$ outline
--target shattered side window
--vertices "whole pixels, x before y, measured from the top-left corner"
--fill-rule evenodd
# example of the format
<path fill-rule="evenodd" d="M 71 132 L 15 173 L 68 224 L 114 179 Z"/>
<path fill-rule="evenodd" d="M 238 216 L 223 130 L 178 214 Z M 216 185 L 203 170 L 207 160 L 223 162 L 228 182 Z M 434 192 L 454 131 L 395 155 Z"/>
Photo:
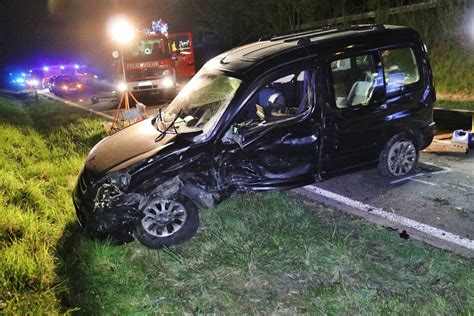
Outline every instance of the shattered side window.
<path fill-rule="evenodd" d="M 312 98 L 311 78 L 313 71 L 309 70 L 304 70 L 294 73 L 286 74 L 261 86 L 250 100 L 243 112 L 237 120 L 239 122 L 250 121 L 260 123 L 265 123 L 277 121 L 297 116 L 309 110 Z"/>

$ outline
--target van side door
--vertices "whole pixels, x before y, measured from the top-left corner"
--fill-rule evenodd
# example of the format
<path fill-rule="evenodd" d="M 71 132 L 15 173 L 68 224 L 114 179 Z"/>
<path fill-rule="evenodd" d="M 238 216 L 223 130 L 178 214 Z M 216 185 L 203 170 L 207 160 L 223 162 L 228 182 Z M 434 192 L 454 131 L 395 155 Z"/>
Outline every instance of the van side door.
<path fill-rule="evenodd" d="M 428 62 L 421 59 L 421 47 L 407 44 L 387 47 L 380 50 L 381 61 L 382 61 L 386 91 L 387 116 L 386 118 L 387 130 L 386 141 L 396 133 L 405 132 L 410 129 L 420 129 L 426 126 L 427 122 L 431 121 L 431 111 L 426 111 L 427 101 L 432 93 L 430 84 L 428 80 L 428 76 L 424 74 L 422 64 Z"/>
<path fill-rule="evenodd" d="M 321 173 L 322 177 L 329 174 L 377 160 L 378 156 L 378 145 L 381 140 L 385 125 L 385 112 L 387 108 L 384 99 L 385 94 L 383 72 L 379 54 L 377 50 L 349 54 L 339 53 L 333 55 L 326 63 L 326 74 L 327 80 L 326 101 L 324 109 Z"/>
<path fill-rule="evenodd" d="M 312 68 L 298 68 L 294 67 L 283 71 L 279 71 L 263 78 L 252 90 L 224 136 L 217 141 L 215 154 L 217 158 L 218 186 L 222 188 L 233 188 L 230 190 L 262 190 L 294 187 L 314 182 L 319 152 L 319 111 L 315 105 L 315 76 L 316 70 Z"/>

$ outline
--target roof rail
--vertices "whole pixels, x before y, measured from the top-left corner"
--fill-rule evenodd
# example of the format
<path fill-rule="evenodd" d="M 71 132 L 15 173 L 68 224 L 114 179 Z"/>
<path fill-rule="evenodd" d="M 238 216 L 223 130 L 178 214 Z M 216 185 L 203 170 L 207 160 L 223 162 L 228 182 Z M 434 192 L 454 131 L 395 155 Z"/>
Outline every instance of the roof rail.
<path fill-rule="evenodd" d="M 364 29 L 371 30 L 384 30 L 386 29 L 384 24 L 355 24 L 357 25 L 353 25 L 343 28 L 343 30 L 366 30 Z"/>
<path fill-rule="evenodd" d="M 382 31 L 386 29 L 384 24 L 362 24 L 358 25 L 353 25 L 346 27 L 342 27 L 332 26 L 326 25 L 320 28 L 292 33 L 280 35 L 269 35 L 271 34 L 261 36 L 258 41 L 275 41 L 282 40 L 285 42 L 292 42 L 296 41 L 298 45 L 307 44 L 309 40 L 313 37 L 320 35 L 335 33 L 340 32 L 351 30 L 365 30 L 363 29 L 378 31 Z"/>
<path fill-rule="evenodd" d="M 329 34 L 336 33 L 341 31 L 341 29 L 337 28 L 333 28 L 331 29 L 327 29 L 323 31 L 311 32 L 310 32 L 307 34 L 300 36 L 292 37 L 284 39 L 284 42 L 291 42 L 298 41 L 301 39 L 305 38 L 308 40 L 313 37 L 320 35 L 324 35 Z"/>
<path fill-rule="evenodd" d="M 381 31 L 386 30 L 385 25 L 383 24 L 374 24 L 373 27 L 374 30 L 377 31 Z"/>
<path fill-rule="evenodd" d="M 381 31 L 386 30 L 385 25 L 381 24 L 366 24 L 364 25 L 354 25 L 347 27 L 337 27 L 322 29 L 306 32 L 299 34 L 295 34 L 292 36 L 288 36 L 284 38 L 284 42 L 292 42 L 297 41 L 300 46 L 300 40 L 306 37 L 305 44 L 312 38 L 316 36 L 329 34 L 347 31 L 352 30 L 368 30 Z M 280 38 L 272 38 L 272 40 L 277 40 Z"/>
<path fill-rule="evenodd" d="M 269 34 L 268 34 L 261 36 L 258 40 L 259 42 L 263 41 L 267 41 L 272 39 L 273 37 L 273 35 Z"/>
<path fill-rule="evenodd" d="M 296 43 L 296 45 L 301 46 L 306 46 L 310 44 L 311 44 L 310 38 L 308 37 L 303 37 L 299 39 Z"/>
<path fill-rule="evenodd" d="M 287 34 L 273 36 L 271 39 L 272 41 L 289 39 L 290 38 L 299 37 L 297 38 L 303 37 L 310 34 L 322 32 L 326 31 L 331 28 L 326 27 L 323 28 L 315 29 L 314 29 L 298 32 Z M 333 30 L 334 28 L 334 27 L 332 28 Z"/>

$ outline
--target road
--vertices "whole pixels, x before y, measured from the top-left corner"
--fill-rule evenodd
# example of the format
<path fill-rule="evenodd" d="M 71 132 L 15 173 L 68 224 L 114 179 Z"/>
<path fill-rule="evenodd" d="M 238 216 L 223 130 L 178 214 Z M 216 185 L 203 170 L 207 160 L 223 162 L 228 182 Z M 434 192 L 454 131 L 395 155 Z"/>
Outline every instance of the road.
<path fill-rule="evenodd" d="M 474 156 L 472 152 L 468 154 L 440 154 L 422 153 L 419 164 L 412 176 L 399 179 L 390 179 L 381 177 L 376 169 L 361 171 L 333 178 L 323 182 L 297 190 L 298 194 L 303 194 L 311 199 L 340 209 L 383 225 L 399 229 L 403 237 L 412 237 L 426 241 L 436 246 L 453 250 L 469 256 L 474 256 Z"/>
<path fill-rule="evenodd" d="M 47 89 L 37 90 L 40 94 L 48 98 L 56 99 L 74 106 L 81 107 L 86 110 L 104 114 L 113 117 L 117 110 L 118 106 L 118 100 L 113 86 L 110 82 L 97 80 L 88 84 L 84 92 L 77 95 L 56 96 Z M 147 115 L 154 115 L 164 104 L 168 103 L 172 100 L 158 94 L 148 97 L 136 96 L 139 101 L 147 105 Z M 182 85 L 178 84 L 177 88 L 178 92 L 181 89 Z M 97 98 L 98 102 L 93 102 L 93 98 Z"/>

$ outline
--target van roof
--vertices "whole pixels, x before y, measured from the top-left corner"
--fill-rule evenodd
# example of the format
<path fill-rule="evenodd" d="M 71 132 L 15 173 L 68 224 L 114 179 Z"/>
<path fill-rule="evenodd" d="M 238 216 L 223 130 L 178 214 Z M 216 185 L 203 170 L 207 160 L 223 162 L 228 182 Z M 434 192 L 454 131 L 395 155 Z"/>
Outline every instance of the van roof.
<path fill-rule="evenodd" d="M 412 37 L 417 34 L 414 30 L 408 27 L 402 26 L 375 24 L 368 24 L 366 25 L 356 25 L 348 27 L 325 27 L 317 29 L 288 34 L 272 36 L 264 36 L 259 41 L 235 48 L 220 55 L 215 57 L 210 61 L 210 65 L 225 71 L 240 73 L 246 73 L 259 64 L 273 59 L 277 56 L 283 56 L 292 60 L 312 56 L 318 49 L 331 43 L 336 46 L 342 47 L 349 46 L 351 40 L 355 38 L 361 39 L 372 42 L 376 39 L 380 40 L 392 38 L 400 39 L 401 35 Z"/>

